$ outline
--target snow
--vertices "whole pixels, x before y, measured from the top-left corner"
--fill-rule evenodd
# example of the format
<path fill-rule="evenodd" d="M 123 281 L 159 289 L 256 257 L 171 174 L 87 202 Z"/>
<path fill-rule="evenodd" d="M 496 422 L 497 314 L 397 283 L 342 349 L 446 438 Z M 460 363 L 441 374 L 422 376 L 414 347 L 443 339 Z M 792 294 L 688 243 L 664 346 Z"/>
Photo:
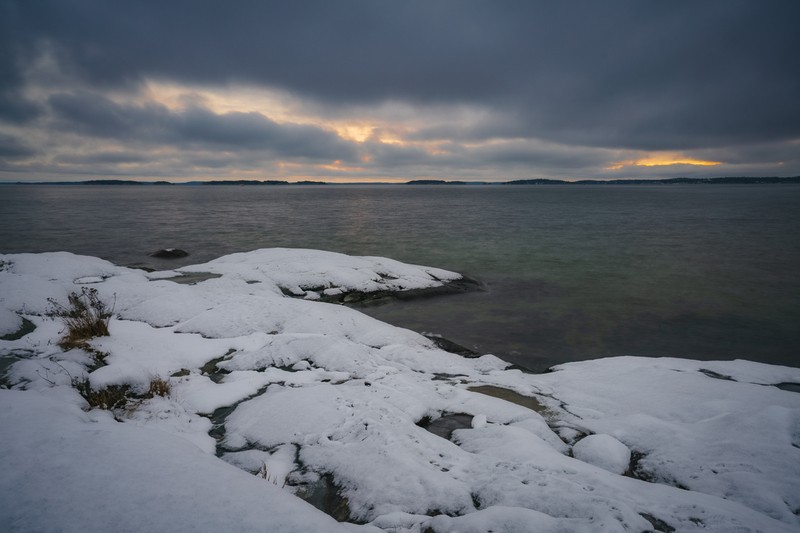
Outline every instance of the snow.
<path fill-rule="evenodd" d="M 0 491 L 0 520 L 9 530 L 364 531 L 646 531 L 662 523 L 678 531 L 797 531 L 800 521 L 800 395 L 772 385 L 800 382 L 800 369 L 742 361 L 705 362 L 670 358 L 617 357 L 562 365 L 541 376 L 513 370 L 492 354 L 470 360 L 441 350 L 422 335 L 374 320 L 351 308 L 317 301 L 321 295 L 434 288 L 459 274 L 375 257 L 354 257 L 312 250 L 271 249 L 235 254 L 175 271 L 147 273 L 68 253 L 0 255 L 0 330 L 17 330 L 23 316 L 37 328 L 20 339 L 0 342 L 0 356 L 13 361 L 0 392 Z M 108 337 L 92 339 L 86 348 L 64 351 L 57 345 L 63 325 L 45 315 L 48 297 L 60 302 L 87 283 L 116 309 Z M 171 385 L 167 397 L 132 398 L 126 407 L 108 411 L 91 408 L 71 384 L 87 378 L 94 389 L 124 384 L 143 394 L 155 377 Z M 346 501 L 351 523 L 340 524 L 299 497 L 328 478 Z M 450 440 L 426 431 L 420 422 L 458 414 L 468 422 L 453 431 Z M 220 275 L 188 285 L 170 280 L 177 275 L 204 272 Z M 105 365 L 96 366 L 97 353 L 104 354 Z"/>
<path fill-rule="evenodd" d="M 0 511 L 5 529 L 13 531 L 239 531 L 330 531 L 345 530 L 332 519 L 274 485 L 227 464 L 166 432 L 115 422 L 111 416 L 86 414 L 76 405 L 75 396 L 62 389 L 55 394 L 0 390 L 0 425 L 5 428 L 0 461 L 4 474 L 0 479 Z"/>
<path fill-rule="evenodd" d="M 598 434 L 589 435 L 582 439 L 573 446 L 573 456 L 577 459 L 599 467 L 613 473 L 622 474 L 628 469 L 631 457 L 631 452 L 629 448 L 619 441 L 610 435 Z"/>
<path fill-rule="evenodd" d="M 274 380 L 265 372 L 251 372 L 235 372 L 225 377 L 222 382 L 216 383 L 204 375 L 194 374 L 174 380 L 173 388 L 176 396 L 181 402 L 193 411 L 202 414 L 211 414 L 217 409 L 235 404 L 255 394 L 261 389 Z"/>
<path fill-rule="evenodd" d="M 271 283 L 286 289 L 299 296 L 304 295 L 307 289 L 324 288 L 328 290 L 327 295 L 337 294 L 330 290 L 370 292 L 381 290 L 397 291 L 441 286 L 443 281 L 452 281 L 462 278 L 459 274 L 440 269 L 406 264 L 390 259 L 378 257 L 353 257 L 338 253 L 314 250 L 274 248 L 227 255 L 204 264 L 181 268 L 182 272 L 210 272 L 246 280 Z"/>
<path fill-rule="evenodd" d="M 12 311 L 4 308 L 0 308 L 0 337 L 12 334 L 18 331 L 22 325 L 22 320 L 20 316 Z"/>

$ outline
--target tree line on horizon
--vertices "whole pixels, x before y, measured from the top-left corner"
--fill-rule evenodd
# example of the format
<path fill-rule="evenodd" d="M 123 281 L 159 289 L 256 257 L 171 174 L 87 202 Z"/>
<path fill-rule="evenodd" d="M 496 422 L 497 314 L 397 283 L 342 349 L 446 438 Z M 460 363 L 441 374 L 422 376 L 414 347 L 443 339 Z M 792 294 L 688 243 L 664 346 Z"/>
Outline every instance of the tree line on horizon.
<path fill-rule="evenodd" d="M 692 178 L 684 177 L 661 179 L 622 179 L 600 180 L 594 179 L 568 180 L 539 178 L 535 179 L 522 179 L 506 181 L 473 181 L 428 179 L 412 180 L 398 184 L 407 185 L 582 185 L 647 185 L 670 184 L 800 184 L 800 175 L 791 177 L 736 177 Z M 357 182 L 341 183 L 305 180 L 296 182 L 281 180 L 212 180 L 208 181 L 172 182 L 164 180 L 152 181 L 102 179 L 98 180 L 43 182 L 13 182 L 19 185 L 171 185 L 286 185 L 337 185 L 380 184 L 387 185 L 395 183 L 381 182 L 361 183 Z"/>

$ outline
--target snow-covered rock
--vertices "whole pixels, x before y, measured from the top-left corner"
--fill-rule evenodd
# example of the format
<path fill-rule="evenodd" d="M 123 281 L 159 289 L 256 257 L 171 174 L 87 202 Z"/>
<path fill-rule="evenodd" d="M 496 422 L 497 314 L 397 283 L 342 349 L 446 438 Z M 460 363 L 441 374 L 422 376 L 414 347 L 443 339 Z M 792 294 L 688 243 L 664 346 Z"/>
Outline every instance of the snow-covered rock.
<path fill-rule="evenodd" d="M 0 523 L 11 530 L 372 531 L 642 531 L 668 527 L 680 531 L 797 531 L 800 521 L 800 395 L 772 385 L 800 382 L 800 369 L 740 361 L 701 362 L 681 359 L 621 357 L 560 365 L 548 374 L 534 375 L 512 370 L 492 354 L 469 359 L 441 350 L 424 336 L 374 320 L 348 307 L 315 301 L 314 296 L 436 287 L 459 274 L 377 258 L 350 257 L 329 252 L 277 249 L 235 254 L 179 270 L 218 274 L 217 278 L 197 277 L 191 286 L 170 280 L 175 272 L 147 273 L 68 253 L 0 255 L 0 324 L 12 329 L 23 316 L 37 327 L 19 340 L 0 341 L 0 356 L 14 362 L 5 380 L 13 390 L 0 390 Z M 115 309 L 109 336 L 90 340 L 90 347 L 63 352 L 57 344 L 63 325 L 45 315 L 48 297 L 67 305 L 67 295 L 88 283 Z M 171 385 L 167 396 L 131 400 L 126 409 L 93 410 L 71 385 L 86 378 L 95 389 L 126 384 L 141 392 L 156 377 Z M 350 518 L 366 525 L 340 524 L 297 496 L 313 499 L 321 479 L 337 490 Z M 445 438 L 425 430 L 423 422 L 457 414 L 470 421 Z M 632 477 L 618 475 L 629 467 L 631 451 L 636 453 Z M 104 354 L 105 366 L 94 367 L 98 354 Z M 501 397 L 487 395 L 499 388 L 509 392 Z"/>
<path fill-rule="evenodd" d="M 622 474 L 628 469 L 631 457 L 631 452 L 629 448 L 613 437 L 609 435 L 590 435 L 577 442 L 573 447 L 573 454 L 575 458 L 606 470 L 613 473 Z"/>
<path fill-rule="evenodd" d="M 344 531 L 348 529 L 306 503 L 277 487 L 205 453 L 187 441 L 168 432 L 128 423 L 118 423 L 106 412 L 82 412 L 77 393 L 64 389 L 46 393 L 0 390 L 0 426 L 4 430 L 0 442 L 0 466 L 4 473 L 0 478 L 0 515 L 5 531 L 57 531 L 72 532 L 135 531 L 183 531 L 208 532 L 231 531 Z"/>
<path fill-rule="evenodd" d="M 8 309 L 0 308 L 0 337 L 12 334 L 18 331 L 22 325 L 22 318 L 16 313 Z"/>

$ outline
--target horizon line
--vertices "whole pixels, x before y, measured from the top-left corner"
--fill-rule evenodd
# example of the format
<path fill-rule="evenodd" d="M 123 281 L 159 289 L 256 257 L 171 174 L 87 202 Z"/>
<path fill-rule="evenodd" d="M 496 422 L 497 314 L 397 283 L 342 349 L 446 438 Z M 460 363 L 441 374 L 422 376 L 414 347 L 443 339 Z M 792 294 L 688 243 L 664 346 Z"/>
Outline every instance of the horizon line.
<path fill-rule="evenodd" d="M 296 185 L 310 186 L 319 185 L 499 185 L 520 184 L 524 185 L 571 184 L 633 184 L 684 183 L 688 184 L 744 182 L 757 183 L 765 183 L 800 182 L 800 176 L 725 176 L 723 177 L 686 177 L 664 178 L 623 178 L 605 179 L 583 178 L 568 179 L 552 178 L 536 178 L 486 181 L 488 180 L 476 180 L 414 179 L 403 181 L 355 181 L 351 182 L 311 180 L 273 180 L 221 179 L 176 181 L 164 180 L 109 179 L 34 181 L 18 180 L 0 180 L 0 185 L 265 185 L 269 186 Z"/>

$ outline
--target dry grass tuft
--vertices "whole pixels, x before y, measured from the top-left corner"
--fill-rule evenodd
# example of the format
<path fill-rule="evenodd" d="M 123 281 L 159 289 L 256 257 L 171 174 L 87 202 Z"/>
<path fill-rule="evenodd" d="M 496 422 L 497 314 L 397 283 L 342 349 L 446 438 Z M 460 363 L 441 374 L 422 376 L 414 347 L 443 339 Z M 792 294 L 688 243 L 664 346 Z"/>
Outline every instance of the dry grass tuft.
<path fill-rule="evenodd" d="M 65 326 L 65 332 L 58 344 L 63 349 L 79 348 L 84 347 L 89 339 L 109 335 L 108 325 L 114 309 L 108 309 L 105 303 L 99 298 L 97 289 L 93 288 L 83 287 L 80 294 L 73 292 L 68 295 L 69 307 L 65 307 L 52 298 L 48 298 L 51 308 L 46 315 L 61 319 Z"/>
<path fill-rule="evenodd" d="M 96 390 L 92 388 L 88 378 L 80 380 L 74 380 L 73 385 L 92 408 L 97 408 L 111 410 L 124 407 L 127 403 L 130 390 L 129 385 L 112 385 L 105 388 Z"/>
<path fill-rule="evenodd" d="M 171 389 L 170 382 L 160 377 L 157 376 L 151 380 L 148 391 L 145 397 L 150 398 L 155 396 L 168 397 L 170 393 Z"/>
<path fill-rule="evenodd" d="M 72 383 L 75 388 L 92 408 L 97 408 L 111 410 L 119 408 L 135 408 L 142 400 L 152 398 L 156 396 L 168 397 L 171 391 L 170 382 L 157 376 L 151 380 L 147 391 L 143 395 L 140 390 L 138 393 L 128 385 L 111 385 L 103 389 L 93 389 L 88 378 L 73 379 Z"/>

